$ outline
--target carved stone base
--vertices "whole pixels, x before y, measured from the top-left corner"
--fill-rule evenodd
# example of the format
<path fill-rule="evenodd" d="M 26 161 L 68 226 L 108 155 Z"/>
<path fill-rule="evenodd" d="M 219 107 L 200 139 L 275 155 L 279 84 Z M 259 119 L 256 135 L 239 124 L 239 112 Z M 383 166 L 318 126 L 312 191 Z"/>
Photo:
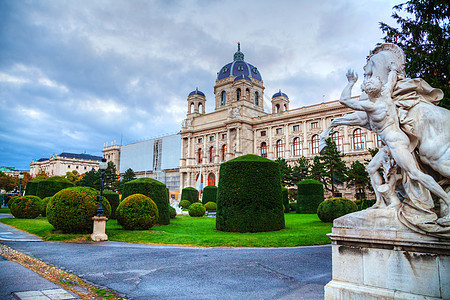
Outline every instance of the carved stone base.
<path fill-rule="evenodd" d="M 335 220 L 332 232 L 329 236 L 332 241 L 332 254 L 333 280 L 325 286 L 325 299 L 450 299 L 450 240 L 446 240 L 416 233 L 399 222 L 394 209 L 370 209 L 342 217 Z"/>
<path fill-rule="evenodd" d="M 92 240 L 97 242 L 102 241 L 107 241 L 108 237 L 105 232 L 107 218 L 103 216 L 103 217 L 94 216 L 92 219 L 94 220 L 93 231 L 92 235 L 91 233 L 91 238 Z"/>

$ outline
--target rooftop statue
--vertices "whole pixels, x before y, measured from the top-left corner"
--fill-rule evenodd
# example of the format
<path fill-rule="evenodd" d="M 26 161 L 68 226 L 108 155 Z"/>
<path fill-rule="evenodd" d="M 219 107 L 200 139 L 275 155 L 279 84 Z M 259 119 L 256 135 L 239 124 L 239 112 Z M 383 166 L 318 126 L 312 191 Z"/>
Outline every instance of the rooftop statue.
<path fill-rule="evenodd" d="M 397 217 L 402 224 L 417 232 L 446 238 L 450 238 L 450 195 L 444 190 L 450 186 L 450 110 L 436 106 L 443 97 L 443 92 L 439 89 L 433 88 L 423 80 L 406 78 L 404 70 L 405 58 L 403 51 L 395 44 L 381 44 L 371 51 L 364 69 L 363 94 L 357 99 L 351 99 L 351 91 L 358 78 L 357 74 L 352 71 L 347 72 L 348 83 L 341 94 L 340 103 L 357 111 L 335 119 L 322 134 L 319 149 L 323 150 L 326 141 L 334 128 L 340 125 L 360 126 L 377 133 L 385 146 L 373 157 L 367 168 L 376 197 L 376 204 L 370 209 L 380 209 L 380 213 L 386 209 L 395 210 Z M 436 212 L 432 195 L 440 201 L 440 211 Z M 379 170 L 383 171 L 381 176 Z"/>

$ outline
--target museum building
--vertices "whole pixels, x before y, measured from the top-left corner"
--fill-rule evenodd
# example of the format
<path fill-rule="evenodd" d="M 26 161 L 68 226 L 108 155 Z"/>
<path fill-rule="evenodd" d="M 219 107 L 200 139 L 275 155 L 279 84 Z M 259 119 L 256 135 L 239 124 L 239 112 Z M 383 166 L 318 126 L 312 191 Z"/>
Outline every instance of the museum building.
<path fill-rule="evenodd" d="M 64 152 L 58 155 L 53 153 L 50 158 L 33 159 L 30 164 L 30 175 L 34 177 L 41 172 L 45 172 L 49 176 L 65 176 L 67 172 L 71 172 L 75 170 L 80 174 L 83 174 L 93 169 L 98 170 L 99 166 L 99 162 L 101 161 L 102 157 L 88 154 L 84 153 L 82 154 L 78 154 Z"/>
<path fill-rule="evenodd" d="M 198 186 L 198 182 L 202 182 L 204 186 L 213 184 L 218 186 L 219 168 L 221 163 L 245 154 L 254 154 L 271 159 L 283 158 L 289 163 L 293 163 L 302 156 L 312 160 L 319 152 L 319 134 L 335 119 L 353 111 L 340 104 L 337 100 L 294 109 L 289 108 L 290 101 L 288 95 L 280 90 L 271 97 L 272 113 L 265 112 L 263 107 L 264 85 L 262 77 L 258 68 L 246 62 L 238 44 L 238 49 L 232 62 L 225 65 L 219 70 L 214 88 L 215 100 L 215 110 L 209 113 L 205 113 L 206 95 L 197 89 L 189 94 L 187 101 L 187 116 L 183 123 L 181 129 L 180 188 Z M 340 151 L 345 154 L 344 159 L 349 166 L 351 161 L 359 160 L 361 162 L 371 157 L 367 149 L 381 147 L 381 141 L 376 134 L 363 128 L 354 126 L 339 126 L 331 136 Z M 352 199 L 356 196 L 354 190 L 341 188 L 342 196 Z"/>

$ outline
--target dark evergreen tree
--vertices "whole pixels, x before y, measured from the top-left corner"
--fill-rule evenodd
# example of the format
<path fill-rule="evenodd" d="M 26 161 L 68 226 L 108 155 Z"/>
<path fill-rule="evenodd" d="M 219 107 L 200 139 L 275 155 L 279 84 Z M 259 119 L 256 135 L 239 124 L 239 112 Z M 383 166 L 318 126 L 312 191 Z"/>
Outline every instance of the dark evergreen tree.
<path fill-rule="evenodd" d="M 293 184 L 292 171 L 293 173 L 292 167 L 289 165 L 288 164 L 284 158 L 278 158 L 274 161 L 278 163 L 280 171 L 281 181 L 282 185 L 285 186 L 291 186 L 296 184 Z"/>
<path fill-rule="evenodd" d="M 385 35 L 384 41 L 397 44 L 405 53 L 407 61 L 405 71 L 408 77 L 414 78 L 421 77 L 433 87 L 443 89 L 445 98 L 441 101 L 440 106 L 450 109 L 449 95 L 450 91 L 449 84 L 450 80 L 449 73 L 449 59 L 450 55 L 449 32 L 450 27 L 449 18 L 449 4 L 448 0 L 409 0 L 407 2 L 394 6 L 392 16 L 396 21 L 400 28 L 394 28 L 380 21 L 380 27 Z"/>
<path fill-rule="evenodd" d="M 123 189 L 123 185 L 128 182 L 133 180 L 136 179 L 136 176 L 134 172 L 131 168 L 128 168 L 122 176 L 122 179 L 116 183 L 116 189 L 121 193 Z"/>
<path fill-rule="evenodd" d="M 118 178 L 117 173 L 116 167 L 114 163 L 110 161 L 109 163 L 108 161 L 107 167 L 105 171 L 104 178 L 104 188 L 108 190 L 113 190 L 117 185 Z"/>
<path fill-rule="evenodd" d="M 312 179 L 319 181 L 323 183 L 324 172 L 324 168 L 323 164 L 320 159 L 320 156 L 315 156 L 313 160 L 313 162 L 311 166 L 309 178 Z"/>
<path fill-rule="evenodd" d="M 364 199 L 366 198 L 365 193 L 366 188 L 370 188 L 370 179 L 369 175 L 366 170 L 366 168 L 362 163 L 358 161 L 353 161 L 355 162 L 352 162 L 351 166 L 348 171 L 348 178 L 347 182 L 348 186 L 353 187 L 356 189 L 357 194 L 360 199 Z"/>
<path fill-rule="evenodd" d="M 93 169 L 91 169 L 91 170 L 85 173 L 81 179 L 76 182 L 76 185 L 79 186 L 90 187 L 95 189 L 100 190 L 100 183 L 101 185 L 100 178 L 100 172 L 97 171 Z"/>
<path fill-rule="evenodd" d="M 310 161 L 306 158 L 302 156 L 295 163 L 292 169 L 292 174 L 293 184 L 295 187 L 298 182 L 306 179 L 309 178 L 311 165 Z"/>
<path fill-rule="evenodd" d="M 322 174 L 322 178 L 317 180 L 321 181 L 326 189 L 331 192 L 334 197 L 336 196 L 336 185 L 345 183 L 347 179 L 347 168 L 345 163 L 342 159 L 344 156 L 337 148 L 335 143 L 330 138 L 326 140 L 327 146 L 322 152 L 319 157 L 323 167 Z"/>

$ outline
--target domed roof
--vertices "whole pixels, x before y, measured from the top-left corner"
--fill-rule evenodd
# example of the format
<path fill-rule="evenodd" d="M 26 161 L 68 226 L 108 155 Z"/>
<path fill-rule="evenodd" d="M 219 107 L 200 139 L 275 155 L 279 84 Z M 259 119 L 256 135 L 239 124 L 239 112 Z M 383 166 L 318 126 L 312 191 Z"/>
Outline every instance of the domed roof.
<path fill-rule="evenodd" d="M 195 89 L 197 90 L 192 91 L 189 95 L 190 96 L 197 94 L 203 96 L 204 96 L 206 95 L 202 92 L 198 90 L 198 88 Z"/>
<path fill-rule="evenodd" d="M 217 80 L 221 80 L 233 76 L 238 76 L 243 75 L 257 80 L 262 81 L 261 75 L 258 69 L 254 66 L 244 61 L 244 54 L 240 50 L 240 43 L 238 43 L 238 51 L 234 55 L 234 61 L 223 66 L 218 73 Z"/>
<path fill-rule="evenodd" d="M 283 96 L 287 98 L 289 98 L 286 94 L 281 92 L 281 90 L 280 88 L 279 92 L 275 93 L 272 97 L 273 98 L 281 96 Z"/>
<path fill-rule="evenodd" d="M 243 75 L 240 75 L 236 77 L 235 77 L 234 81 L 241 80 L 239 79 L 244 79 L 250 81 L 250 82 L 252 81 L 251 78 L 246 75 L 242 74 Z"/>

